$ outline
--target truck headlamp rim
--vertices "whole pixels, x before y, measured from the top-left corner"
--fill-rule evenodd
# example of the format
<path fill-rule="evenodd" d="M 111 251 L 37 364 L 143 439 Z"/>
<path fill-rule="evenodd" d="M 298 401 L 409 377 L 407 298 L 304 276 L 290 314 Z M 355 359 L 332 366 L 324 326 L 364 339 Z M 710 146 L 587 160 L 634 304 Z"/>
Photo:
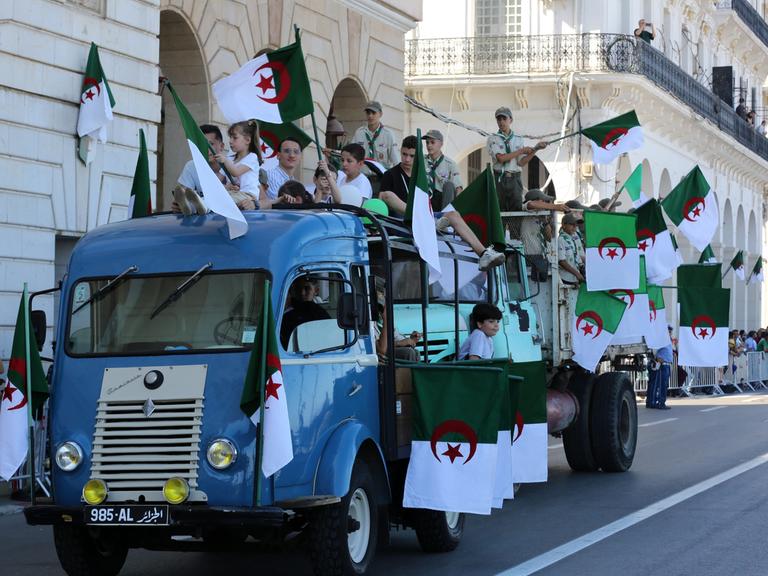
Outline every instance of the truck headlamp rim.
<path fill-rule="evenodd" d="M 180 504 L 188 499 L 190 492 L 189 484 L 185 479 L 178 477 L 172 477 L 166 481 L 163 487 L 163 495 L 167 502 L 171 504 Z"/>
<path fill-rule="evenodd" d="M 73 471 L 79 467 L 83 460 L 83 450 L 75 441 L 66 441 L 57 448 L 55 456 L 55 460 L 58 467 L 65 472 L 69 472 Z"/>
<path fill-rule="evenodd" d="M 106 483 L 100 479 L 90 479 L 84 486 L 82 491 L 83 499 L 90 505 L 98 505 L 104 502 L 108 495 L 108 489 Z"/>
<path fill-rule="evenodd" d="M 238 453 L 237 449 L 233 442 L 225 438 L 217 438 L 210 443 L 206 453 L 208 462 L 215 470 L 222 470 L 227 468 L 234 464 L 237 459 Z"/>

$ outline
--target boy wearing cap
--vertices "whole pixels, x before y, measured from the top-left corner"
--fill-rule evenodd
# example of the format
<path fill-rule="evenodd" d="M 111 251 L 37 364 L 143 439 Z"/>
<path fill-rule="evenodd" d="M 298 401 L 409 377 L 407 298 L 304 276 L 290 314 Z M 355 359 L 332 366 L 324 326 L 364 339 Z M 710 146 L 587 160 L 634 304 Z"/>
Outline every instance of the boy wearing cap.
<path fill-rule="evenodd" d="M 426 161 L 427 176 L 432 194 L 432 207 L 434 211 L 440 211 L 445 206 L 451 203 L 463 188 L 458 166 L 455 161 L 445 156 L 442 152 L 442 148 L 444 140 L 441 132 L 437 130 L 429 130 L 422 138 L 426 143 L 428 155 Z"/>
<path fill-rule="evenodd" d="M 382 106 L 378 101 L 372 101 L 367 103 L 364 110 L 366 115 L 366 126 L 362 126 L 355 131 L 351 142 L 359 144 L 365 149 L 365 157 L 377 161 L 389 169 L 400 162 L 398 145 L 393 132 L 381 124 Z"/>
<path fill-rule="evenodd" d="M 530 216 L 521 219 L 520 234 L 526 254 L 532 264 L 532 278 L 545 282 L 548 269 L 547 260 L 545 256 L 547 243 L 552 239 L 553 231 L 551 220 L 551 216 L 543 217 L 536 217 Z M 551 197 L 538 189 L 532 189 L 526 193 L 522 207 L 523 211 L 558 211 L 566 213 L 570 213 L 570 208 L 563 204 L 555 203 Z"/>
<path fill-rule="evenodd" d="M 507 107 L 501 107 L 496 110 L 495 115 L 499 131 L 489 136 L 487 140 L 487 148 L 492 161 L 493 168 L 497 182 L 501 211 L 518 211 L 522 210 L 523 187 L 521 175 L 521 168 L 529 163 L 537 151 L 546 147 L 546 142 L 539 142 L 533 147 L 524 146 L 522 137 L 515 135 L 511 128 L 512 120 L 511 110 Z"/>
<path fill-rule="evenodd" d="M 557 249 L 560 272 L 560 279 L 564 284 L 577 286 L 586 280 L 580 271 L 580 263 L 578 259 L 578 249 L 574 235 L 577 223 L 577 217 L 571 213 L 566 213 L 561 220 L 561 229 L 558 238 Z"/>

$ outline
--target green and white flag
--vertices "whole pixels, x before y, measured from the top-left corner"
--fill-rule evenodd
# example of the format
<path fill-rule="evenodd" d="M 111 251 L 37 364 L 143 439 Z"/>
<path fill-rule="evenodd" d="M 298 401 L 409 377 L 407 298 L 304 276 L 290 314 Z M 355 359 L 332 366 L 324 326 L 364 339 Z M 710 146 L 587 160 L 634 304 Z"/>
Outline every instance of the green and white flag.
<path fill-rule="evenodd" d="M 416 365 L 412 367 L 414 397 L 412 445 L 405 483 L 403 504 L 404 508 L 417 508 L 481 514 L 490 514 L 493 503 L 498 450 L 498 433 L 502 416 L 502 399 L 507 385 L 503 370 L 479 367 L 436 368 L 429 365 Z"/>
<path fill-rule="evenodd" d="M 597 291 L 615 289 L 636 289 L 639 285 L 639 259 L 640 255 L 635 228 L 636 218 L 634 214 L 611 213 L 592 211 L 584 211 L 586 235 L 586 274 L 587 288 L 591 291 Z"/>
<path fill-rule="evenodd" d="M 698 261 L 699 264 L 714 264 L 718 262 L 713 251 L 710 244 L 702 252 Z"/>
<path fill-rule="evenodd" d="M 439 256 L 436 227 L 431 205 L 431 195 L 427 177 L 420 128 L 417 132 L 418 144 L 411 177 L 408 186 L 408 194 L 405 221 L 411 223 L 412 230 L 415 244 L 421 258 L 426 263 L 429 270 L 429 284 L 439 281 L 442 274 Z"/>
<path fill-rule="evenodd" d="M 582 130 L 582 134 L 591 140 L 594 162 L 598 164 L 604 164 L 612 162 L 620 154 L 639 148 L 643 143 L 643 132 L 634 110 Z"/>
<path fill-rule="evenodd" d="M 207 207 L 213 212 L 224 217 L 228 226 L 228 232 L 230 240 L 234 239 L 245 234 L 248 229 L 248 225 L 242 213 L 224 186 L 211 168 L 207 160 L 209 143 L 192 116 L 176 92 L 171 83 L 167 81 L 166 85 L 172 96 L 185 133 L 195 169 L 204 195 Z"/>
<path fill-rule="evenodd" d="M 523 381 L 519 388 L 512 447 L 512 474 L 514 483 L 547 482 L 548 474 L 548 452 L 547 441 L 548 437 L 546 401 L 546 368 L 543 361 L 532 362 L 515 362 L 509 365 L 509 374 L 522 377 Z"/>
<path fill-rule="evenodd" d="M 136 166 L 129 200 L 128 213 L 128 218 L 136 218 L 148 216 L 152 214 L 151 199 L 151 184 L 150 180 L 147 148 L 143 129 L 140 129 L 139 135 L 140 143 L 140 148 Z"/>
<path fill-rule="evenodd" d="M 643 193 L 641 188 L 642 184 L 642 177 L 643 171 L 641 162 L 633 171 L 621 187 L 619 191 L 623 190 L 626 191 L 631 201 L 634 208 L 637 208 L 648 202 L 649 198 Z"/>
<path fill-rule="evenodd" d="M 672 277 L 674 270 L 678 267 L 678 262 L 675 247 L 672 241 L 672 236 L 667 227 L 659 204 L 655 199 L 651 199 L 635 210 L 636 219 L 636 232 L 638 244 L 638 248 L 645 257 L 646 269 L 648 282 L 652 284 L 659 284 Z"/>
<path fill-rule="evenodd" d="M 763 275 L 762 266 L 763 262 L 762 260 L 762 256 L 758 256 L 757 260 L 753 268 L 749 278 L 746 284 L 751 284 L 756 282 L 759 283 L 763 281 Z"/>
<path fill-rule="evenodd" d="M 249 61 L 233 74 L 219 80 L 213 84 L 213 93 L 222 112 L 229 123 L 253 119 L 261 120 L 275 124 L 282 124 L 311 114 L 314 110 L 312 96 L 298 30 L 294 43 L 257 57 Z"/>
<path fill-rule="evenodd" d="M 500 212 L 498 197 L 496 190 L 494 176 L 489 164 L 485 170 L 456 197 L 453 202 L 444 208 L 443 212 L 457 211 L 484 246 L 493 245 L 502 250 L 505 245 L 505 235 Z"/>
<path fill-rule="evenodd" d="M 679 287 L 702 287 L 707 288 L 714 287 L 718 288 L 722 287 L 722 277 L 721 270 L 722 266 L 720 262 L 712 264 L 690 264 L 682 265 L 678 268 L 677 275 L 677 283 Z"/>
<path fill-rule="evenodd" d="M 287 122 L 282 124 L 274 124 L 261 121 L 258 122 L 259 128 L 260 144 L 263 160 L 261 167 L 266 170 L 276 167 L 279 164 L 277 155 L 279 150 L 279 146 L 282 141 L 288 137 L 296 139 L 299 143 L 302 150 L 312 142 L 312 138 L 297 126 L 291 122 Z"/>
<path fill-rule="evenodd" d="M 734 270 L 734 273 L 742 282 L 745 278 L 743 251 L 739 250 L 734 257 L 730 263 L 729 267 Z"/>
<path fill-rule="evenodd" d="M 573 360 L 590 372 L 594 372 L 607 347 L 611 342 L 621 321 L 626 305 L 623 301 L 605 292 L 589 292 L 584 284 L 580 286 L 571 328 L 572 340 Z"/>
<path fill-rule="evenodd" d="M 648 300 L 650 320 L 648 330 L 645 335 L 645 342 L 648 347 L 654 349 L 658 349 L 671 344 L 669 333 L 664 299 L 662 287 L 658 286 L 648 285 Z"/>
<path fill-rule="evenodd" d="M 698 367 L 713 367 L 726 366 L 728 362 L 728 339 L 730 290 L 722 288 L 686 287 L 678 286 L 678 300 L 680 307 L 680 325 L 678 339 L 678 361 L 680 365 Z"/>
<path fill-rule="evenodd" d="M 610 343 L 612 345 L 642 343 L 644 336 L 648 333 L 650 325 L 649 312 L 649 302 L 645 270 L 645 258 L 640 257 L 640 283 L 637 289 L 615 289 L 608 291 L 611 295 L 623 301 L 626 305 L 621 321 Z"/>
<path fill-rule="evenodd" d="M 16 472 L 25 460 L 28 452 L 30 423 L 28 418 L 30 413 L 27 377 L 29 373 L 31 381 L 32 401 L 31 413 L 35 414 L 48 396 L 48 388 L 44 371 L 31 327 L 28 311 L 28 294 L 25 286 L 20 304 L 13 338 L 5 388 L 0 393 L 0 479 L 9 480 Z"/>
<path fill-rule="evenodd" d="M 717 228 L 719 220 L 718 208 L 715 194 L 711 192 L 709 184 L 698 166 L 695 166 L 670 193 L 661 203 L 662 207 L 670 219 L 698 250 L 703 251 L 711 241 Z"/>
<path fill-rule="evenodd" d="M 81 89 L 80 102 L 77 130 L 79 137 L 90 136 L 101 142 L 106 142 L 107 138 L 106 128 L 113 118 L 112 109 L 115 105 L 115 101 L 101 65 L 96 44 L 92 42 L 90 48 L 84 77 Z"/>
<path fill-rule="evenodd" d="M 262 471 L 265 477 L 269 477 L 286 465 L 293 459 L 292 439 L 286 394 L 283 378 L 270 295 L 266 292 L 264 297 L 268 299 L 264 314 L 260 320 L 250 357 L 246 379 L 244 383 L 240 404 L 241 409 L 256 426 L 259 422 L 261 402 L 260 392 L 262 383 L 260 379 L 260 374 L 265 373 L 264 392 L 264 425 L 262 430 L 263 440 Z M 262 355 L 266 348 L 266 356 Z"/>

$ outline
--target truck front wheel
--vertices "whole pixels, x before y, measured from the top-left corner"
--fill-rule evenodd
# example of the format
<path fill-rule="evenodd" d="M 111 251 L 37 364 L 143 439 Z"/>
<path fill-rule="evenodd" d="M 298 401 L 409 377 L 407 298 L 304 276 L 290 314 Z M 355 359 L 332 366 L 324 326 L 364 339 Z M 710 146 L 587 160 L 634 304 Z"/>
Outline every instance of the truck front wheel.
<path fill-rule="evenodd" d="M 624 374 L 617 372 L 608 372 L 597 377 L 593 392 L 591 426 L 593 438 L 592 445 L 596 462 L 604 472 L 626 472 L 633 463 L 637 440 L 637 409 L 634 390 L 631 380 Z"/>
<path fill-rule="evenodd" d="M 595 378 L 592 374 L 579 371 L 573 373 L 569 381 L 568 389 L 578 401 L 579 411 L 577 418 L 568 428 L 563 431 L 563 445 L 567 461 L 572 470 L 583 472 L 593 472 L 598 469 L 598 465 L 593 454 L 592 443 L 591 417 L 592 409 L 591 409 Z"/>
<path fill-rule="evenodd" d="M 463 533 L 465 517 L 464 513 L 438 511 L 425 509 L 412 510 L 413 518 L 412 522 L 422 551 L 430 553 L 443 553 L 455 550 L 459 544 Z"/>
<path fill-rule="evenodd" d="M 126 560 L 128 549 L 125 545 L 120 543 L 119 539 L 103 532 L 99 533 L 88 528 L 76 526 L 60 525 L 54 525 L 54 542 L 58 558 L 63 569 L 70 576 L 116 576 L 121 570 Z"/>
<path fill-rule="evenodd" d="M 375 485 L 368 466 L 364 459 L 357 459 L 352 472 L 349 491 L 339 504 L 323 507 L 314 512 L 308 523 L 310 555 L 314 571 L 317 576 L 357 576 L 365 574 L 375 554 L 379 521 L 379 504 Z"/>

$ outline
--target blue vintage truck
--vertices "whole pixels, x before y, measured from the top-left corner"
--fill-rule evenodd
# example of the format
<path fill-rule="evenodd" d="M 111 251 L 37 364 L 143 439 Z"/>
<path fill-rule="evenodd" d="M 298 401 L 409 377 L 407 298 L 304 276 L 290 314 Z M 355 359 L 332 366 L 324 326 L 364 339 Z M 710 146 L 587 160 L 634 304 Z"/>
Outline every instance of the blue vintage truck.
<path fill-rule="evenodd" d="M 53 496 L 24 510 L 29 524 L 53 526 L 55 545 L 62 566 L 69 575 L 118 575 L 130 548 L 184 549 L 194 545 L 281 538 L 303 531 L 316 574 L 364 574 L 392 525 L 413 527 L 424 551 L 443 552 L 456 548 L 463 532 L 463 514 L 402 509 L 403 486 L 410 448 L 410 427 L 406 389 L 409 371 L 396 365 L 393 354 L 378 356 L 374 333 L 380 305 L 403 333 L 414 329 L 429 335 L 418 344 L 422 361 L 451 362 L 467 332 L 471 307 L 480 300 L 496 303 L 505 313 L 501 331 L 494 340 L 495 356 L 520 361 L 542 361 L 541 324 L 532 298 L 521 246 L 510 242 L 505 265 L 479 275 L 476 256 L 462 243 L 444 236 L 440 244 L 446 280 L 429 288 L 409 230 L 400 222 L 348 206 L 246 212 L 248 234 L 231 242 L 222 217 L 163 214 L 103 226 L 85 235 L 74 249 L 62 287 L 52 366 L 49 434 Z M 617 458 L 628 469 L 634 455 L 636 415 L 626 403 L 626 382 L 611 373 L 619 399 L 595 393 L 608 419 L 596 418 L 576 402 L 592 403 L 593 378 L 564 361 L 554 366 L 550 361 L 549 393 L 556 409 L 549 432 L 570 431 L 566 443 L 577 469 L 616 469 Z M 238 405 L 264 297 L 273 299 L 292 435 L 294 459 L 272 477 L 259 479 L 256 429 Z M 594 427 L 605 420 L 600 431 L 614 441 L 597 439 Z M 391 346 L 394 328 L 390 323 L 384 336 Z"/>

